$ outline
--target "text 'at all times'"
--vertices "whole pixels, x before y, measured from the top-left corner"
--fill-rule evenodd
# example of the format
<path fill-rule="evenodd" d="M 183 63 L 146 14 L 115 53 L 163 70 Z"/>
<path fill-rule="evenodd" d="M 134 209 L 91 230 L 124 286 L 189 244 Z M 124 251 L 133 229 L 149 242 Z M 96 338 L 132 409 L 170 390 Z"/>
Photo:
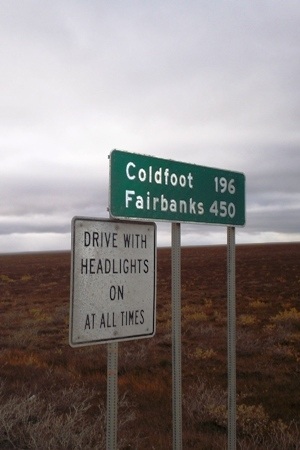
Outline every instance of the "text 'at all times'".
<path fill-rule="evenodd" d="M 108 328 L 127 327 L 141 325 L 143 325 L 145 321 L 145 311 L 142 309 L 137 309 L 133 310 L 127 310 L 121 311 L 118 315 L 118 320 L 115 312 L 109 312 L 100 314 L 99 319 L 95 313 L 87 314 L 85 321 L 84 330 L 93 330 L 97 328 L 100 329 Z"/>

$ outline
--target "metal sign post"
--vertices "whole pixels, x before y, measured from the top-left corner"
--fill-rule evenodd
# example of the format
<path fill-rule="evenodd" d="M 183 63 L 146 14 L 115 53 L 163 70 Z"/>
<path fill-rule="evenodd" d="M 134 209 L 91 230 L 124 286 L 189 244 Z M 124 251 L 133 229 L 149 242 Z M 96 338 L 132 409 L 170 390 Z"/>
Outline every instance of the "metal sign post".
<path fill-rule="evenodd" d="M 173 394 L 172 398 L 173 402 L 173 450 L 182 450 L 182 382 L 181 357 L 181 241 L 180 237 L 181 228 L 180 223 L 172 223 L 172 362 L 172 376 Z"/>
<path fill-rule="evenodd" d="M 228 322 L 227 326 L 228 334 L 227 340 L 228 350 L 228 450 L 236 450 L 236 297 L 235 288 L 236 284 L 235 275 L 235 227 L 227 227 L 227 306 Z"/>
<path fill-rule="evenodd" d="M 118 221 L 114 220 L 80 217 L 74 217 L 72 221 L 72 245 L 69 343 L 73 347 L 104 343 L 108 343 L 107 348 L 107 417 L 106 446 L 107 450 L 117 450 L 118 372 L 118 341 L 129 340 L 151 337 L 155 334 L 156 322 L 156 224 L 148 222 Z"/>
<path fill-rule="evenodd" d="M 118 343 L 114 342 L 107 345 L 107 420 L 106 443 L 106 450 L 117 450 L 117 422 L 118 400 Z"/>

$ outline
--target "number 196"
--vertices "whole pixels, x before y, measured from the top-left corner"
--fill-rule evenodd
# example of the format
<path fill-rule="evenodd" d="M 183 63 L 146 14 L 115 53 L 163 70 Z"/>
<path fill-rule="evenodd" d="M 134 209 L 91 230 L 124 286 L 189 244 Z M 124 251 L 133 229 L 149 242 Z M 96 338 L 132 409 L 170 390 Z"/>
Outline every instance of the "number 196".
<path fill-rule="evenodd" d="M 234 194 L 236 190 L 234 182 L 236 181 L 234 179 L 230 179 L 229 181 L 224 177 L 216 177 L 214 178 L 215 184 L 215 190 L 216 192 L 225 193 L 227 190 L 230 194 Z"/>

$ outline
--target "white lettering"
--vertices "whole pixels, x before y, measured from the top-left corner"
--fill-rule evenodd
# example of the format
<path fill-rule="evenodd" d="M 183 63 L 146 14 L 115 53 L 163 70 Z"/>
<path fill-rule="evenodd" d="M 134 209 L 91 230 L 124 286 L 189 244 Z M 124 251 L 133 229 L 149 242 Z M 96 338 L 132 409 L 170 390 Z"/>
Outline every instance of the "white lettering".
<path fill-rule="evenodd" d="M 130 175 L 129 172 L 129 167 L 134 167 L 135 169 L 136 165 L 132 162 L 129 162 L 126 167 L 126 172 L 127 178 L 131 180 L 135 179 L 135 175 Z"/>
<path fill-rule="evenodd" d="M 169 170 L 167 167 L 164 172 L 165 184 L 168 185 L 169 171 Z"/>
<path fill-rule="evenodd" d="M 136 199 L 136 208 L 139 209 L 144 209 L 144 204 L 143 197 L 141 196 L 137 196 Z"/>
<path fill-rule="evenodd" d="M 204 215 L 204 204 L 191 197 L 187 199 L 179 199 L 169 198 L 163 194 L 159 196 L 152 196 L 149 191 L 144 195 L 137 195 L 135 191 L 126 190 L 125 199 L 126 197 L 126 208 L 146 209 L 147 211 L 170 212 L 174 213 L 178 212 L 181 214 L 200 215 Z M 226 205 L 221 201 L 220 210 L 219 212 L 218 203 L 214 202 L 210 209 L 210 213 L 224 217 L 225 211 L 230 217 L 234 217 L 235 213 L 235 208 L 233 204 Z"/>
<path fill-rule="evenodd" d="M 154 179 L 157 184 L 162 184 L 162 168 L 159 169 L 155 172 Z"/>
<path fill-rule="evenodd" d="M 127 209 L 129 206 L 129 202 L 132 201 L 132 196 L 135 195 L 135 191 L 131 190 L 130 192 L 130 190 L 126 190 L 125 195 L 125 204 Z"/>
<path fill-rule="evenodd" d="M 179 184 L 181 188 L 187 187 L 191 189 L 193 188 L 193 176 L 191 172 L 188 173 L 188 175 L 183 174 L 179 174 L 174 172 L 171 173 L 169 168 L 164 169 L 161 167 L 154 171 L 153 166 L 139 168 L 138 171 L 135 163 L 131 161 L 127 163 L 126 168 L 126 175 L 128 179 L 132 181 L 137 179 L 141 182 L 155 183 L 161 185 L 163 184 L 167 186 L 170 184 L 175 187 Z"/>
<path fill-rule="evenodd" d="M 147 175 L 145 170 L 144 169 L 140 169 L 138 173 L 139 179 L 142 183 L 143 182 L 147 179 Z"/>
<path fill-rule="evenodd" d="M 185 187 L 186 185 L 186 177 L 184 175 L 180 175 L 179 179 L 179 183 L 181 187 Z"/>

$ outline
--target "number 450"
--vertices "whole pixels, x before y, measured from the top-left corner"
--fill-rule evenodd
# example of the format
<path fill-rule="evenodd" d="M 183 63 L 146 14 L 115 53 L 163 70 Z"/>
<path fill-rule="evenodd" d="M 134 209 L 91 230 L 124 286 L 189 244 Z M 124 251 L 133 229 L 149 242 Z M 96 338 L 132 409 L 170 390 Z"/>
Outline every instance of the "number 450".
<path fill-rule="evenodd" d="M 216 216 L 225 217 L 230 216 L 228 217 L 233 218 L 235 215 L 236 211 L 235 206 L 232 202 L 228 203 L 225 201 L 219 201 L 219 203 L 216 199 L 211 206 L 209 211 Z"/>

